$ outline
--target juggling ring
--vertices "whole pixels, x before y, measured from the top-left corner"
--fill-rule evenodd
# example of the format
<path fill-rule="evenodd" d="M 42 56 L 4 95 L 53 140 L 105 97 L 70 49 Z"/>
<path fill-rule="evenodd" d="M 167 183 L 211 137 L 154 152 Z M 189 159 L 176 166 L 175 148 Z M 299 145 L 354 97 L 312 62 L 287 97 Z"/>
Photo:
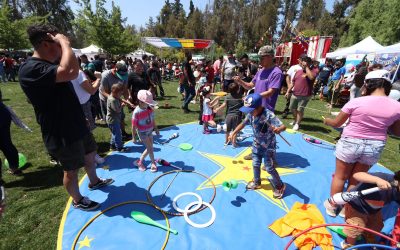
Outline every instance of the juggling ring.
<path fill-rule="evenodd" d="M 183 216 L 184 214 L 180 212 L 179 213 L 175 213 L 163 210 L 155 204 L 154 203 L 151 197 L 150 192 L 151 189 L 155 182 L 162 177 L 166 175 L 179 172 L 194 173 L 203 177 L 207 179 L 209 183 L 211 183 L 214 191 L 210 201 L 207 203 L 211 204 L 215 198 L 216 194 L 216 189 L 215 185 L 209 177 L 193 170 L 174 170 L 167 172 L 157 177 L 152 181 L 147 189 L 147 198 L 149 203 L 159 210 L 167 214 L 174 216 Z M 189 215 L 200 212 L 206 208 L 206 206 L 203 206 L 193 212 L 189 212 L 188 215 Z"/>
<path fill-rule="evenodd" d="M 103 210 L 97 214 L 86 223 L 79 231 L 74 240 L 72 245 L 71 250 L 75 250 L 77 242 L 79 238 L 85 229 L 97 218 L 104 213 L 117 207 L 129 204 L 139 204 L 148 205 L 153 207 L 161 212 L 165 219 L 167 227 L 165 240 L 161 248 L 163 250 L 164 250 L 168 242 L 169 237 L 170 233 L 170 226 L 168 218 L 165 213 L 156 206 L 153 204 L 143 201 L 125 201 L 127 202 L 122 202 L 107 208 L 108 209 Z"/>
<path fill-rule="evenodd" d="M 188 204 L 185 208 L 184 217 L 186 222 L 190 225 L 196 228 L 204 228 L 209 226 L 213 224 L 216 218 L 216 214 L 215 210 L 212 205 L 208 203 L 203 201 L 204 202 L 200 203 L 196 201 L 193 202 Z M 195 204 L 200 205 L 204 205 L 204 206 L 209 208 L 211 212 L 211 219 L 207 222 L 203 224 L 199 224 L 195 223 L 189 219 L 188 212 L 193 205 L 197 205 Z"/>
<path fill-rule="evenodd" d="M 201 196 L 193 192 L 185 192 L 176 196 L 173 200 L 172 205 L 175 210 L 179 212 L 186 213 L 190 213 L 194 212 L 202 206 L 203 202 Z M 180 209 L 177 205 L 177 202 L 181 197 L 191 195 L 195 196 L 198 200 L 197 201 L 196 200 L 197 204 L 194 208 L 188 210 L 184 209 Z"/>

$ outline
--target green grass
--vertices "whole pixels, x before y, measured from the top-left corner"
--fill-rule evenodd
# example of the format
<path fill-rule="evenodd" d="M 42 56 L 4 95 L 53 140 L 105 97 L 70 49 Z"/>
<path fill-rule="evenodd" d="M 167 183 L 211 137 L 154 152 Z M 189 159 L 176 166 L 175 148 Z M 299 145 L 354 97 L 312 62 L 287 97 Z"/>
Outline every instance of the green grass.
<path fill-rule="evenodd" d="M 39 127 L 36 122 L 32 106 L 27 101 L 18 83 L 0 84 L 5 104 L 11 107 L 33 131 L 33 133 L 26 132 L 12 125 L 12 134 L 13 142 L 21 153 L 25 154 L 32 166 L 26 169 L 23 177 L 15 177 L 3 172 L 3 176 L 6 182 L 7 196 L 7 209 L 5 215 L 0 221 L 0 249 L 56 249 L 57 233 L 62 214 L 68 197 L 62 185 L 62 170 L 58 167 L 51 166 L 43 144 Z M 180 108 L 181 103 L 176 82 L 168 82 L 164 84 L 166 91 L 167 97 L 159 102 L 160 109 L 156 110 L 156 120 L 160 128 L 173 125 L 195 121 L 198 115 L 197 113 L 183 114 Z M 338 136 L 338 132 L 322 124 L 321 115 L 328 116 L 322 112 L 308 109 L 305 114 L 305 118 L 300 130 L 307 133 L 326 140 L 332 142 L 334 137 Z M 389 138 L 388 142 L 381 159 L 380 163 L 392 170 L 399 169 L 398 163 L 400 162 L 399 149 L 400 140 Z M 99 126 L 94 133 L 99 146 L 100 154 L 104 154 L 108 150 L 109 132 L 105 126 Z M 326 111 L 325 103 L 318 100 L 314 100 L 309 103 L 310 108 Z M 278 115 L 285 105 L 285 99 L 280 95 L 277 106 Z M 199 111 L 198 105 L 191 105 L 190 110 Z M 282 121 L 288 126 L 290 119 L 286 119 Z M 169 108 L 165 108 L 165 103 L 169 103 Z M 127 125 L 131 116 L 127 115 Z M 85 173 L 81 169 L 80 177 Z M 0 158 L 4 159 L 4 155 L 0 154 Z"/>

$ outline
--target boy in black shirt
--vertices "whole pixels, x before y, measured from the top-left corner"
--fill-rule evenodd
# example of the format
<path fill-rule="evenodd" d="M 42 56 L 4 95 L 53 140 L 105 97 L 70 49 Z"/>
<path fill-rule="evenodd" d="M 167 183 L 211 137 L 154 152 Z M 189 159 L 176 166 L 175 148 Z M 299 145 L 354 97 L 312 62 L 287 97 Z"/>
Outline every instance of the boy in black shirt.
<path fill-rule="evenodd" d="M 381 209 L 386 205 L 394 201 L 400 204 L 400 195 L 398 183 L 400 179 L 400 172 L 396 172 L 395 174 L 375 173 L 358 172 L 353 175 L 354 179 L 360 182 L 352 191 L 359 191 L 368 189 L 374 187 L 379 187 L 380 191 L 357 197 L 345 205 L 346 223 L 350 225 L 356 225 L 368 228 L 378 232 L 383 228 L 383 221 Z M 363 233 L 363 230 L 355 228 L 345 227 L 344 232 L 347 236 L 346 240 L 342 243 L 342 247 L 345 248 L 355 245 L 357 237 Z M 367 233 L 367 240 L 371 239 L 370 235 Z"/>
<path fill-rule="evenodd" d="M 67 191 L 72 198 L 74 207 L 84 210 L 92 210 L 97 208 L 100 204 L 80 195 L 78 183 L 78 169 L 84 165 L 90 182 L 89 189 L 96 189 L 111 184 L 114 180 L 98 178 L 95 168 L 95 158 L 97 146 L 92 135 L 86 125 L 86 121 L 78 99 L 74 91 L 71 81 L 77 77 L 79 70 L 78 62 L 71 48 L 68 38 L 62 34 L 52 25 L 33 25 L 28 28 L 29 39 L 34 48 L 34 55 L 21 65 L 19 73 L 20 85 L 34 107 L 36 117 L 41 129 L 43 139 L 48 152 L 59 160 L 64 170 L 63 182 Z"/>

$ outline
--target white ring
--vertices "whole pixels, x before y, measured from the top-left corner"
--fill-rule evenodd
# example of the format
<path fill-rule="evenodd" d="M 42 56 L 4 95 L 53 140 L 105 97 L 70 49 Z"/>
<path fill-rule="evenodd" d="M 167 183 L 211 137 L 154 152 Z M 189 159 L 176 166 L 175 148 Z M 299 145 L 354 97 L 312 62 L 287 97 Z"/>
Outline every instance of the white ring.
<path fill-rule="evenodd" d="M 209 226 L 213 224 L 216 218 L 216 214 L 215 210 L 211 204 L 203 201 L 201 204 L 202 205 L 203 205 L 207 206 L 210 210 L 212 215 L 211 214 L 211 218 L 207 223 L 201 224 L 194 223 L 194 222 L 190 220 L 188 215 L 190 207 L 196 204 L 196 203 L 199 204 L 201 203 L 197 203 L 197 201 L 194 201 L 186 206 L 185 208 L 184 217 L 187 223 L 196 228 L 204 228 Z"/>
<path fill-rule="evenodd" d="M 201 207 L 202 205 L 203 200 L 202 200 L 201 196 L 195 193 L 191 192 L 185 192 L 176 196 L 173 200 L 172 205 L 175 210 L 182 213 L 187 212 L 187 213 L 191 213 L 195 211 Z M 183 209 L 180 209 L 177 205 L 177 200 L 184 196 L 188 196 L 186 195 L 192 195 L 194 196 L 199 200 L 195 201 L 198 204 L 192 209 L 187 211 Z"/>

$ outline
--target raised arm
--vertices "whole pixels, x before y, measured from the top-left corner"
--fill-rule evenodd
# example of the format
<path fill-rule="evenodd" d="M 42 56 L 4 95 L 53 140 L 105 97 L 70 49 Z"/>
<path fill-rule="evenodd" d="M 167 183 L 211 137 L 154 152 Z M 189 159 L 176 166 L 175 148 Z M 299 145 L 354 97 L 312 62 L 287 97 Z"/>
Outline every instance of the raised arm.
<path fill-rule="evenodd" d="M 48 33 L 47 35 L 55 42 L 59 44 L 61 46 L 62 52 L 61 59 L 59 65 L 57 69 L 56 80 L 57 83 L 66 82 L 70 81 L 77 78 L 79 73 L 79 68 L 78 61 L 74 54 L 70 45 L 69 39 L 64 35 L 59 33 L 57 35 L 53 36 L 52 34 Z"/>
<path fill-rule="evenodd" d="M 349 114 L 345 113 L 341 111 L 334 119 L 330 118 L 324 118 L 323 122 L 324 124 L 329 126 L 336 127 L 336 128 L 342 126 L 346 121 L 349 117 Z"/>

